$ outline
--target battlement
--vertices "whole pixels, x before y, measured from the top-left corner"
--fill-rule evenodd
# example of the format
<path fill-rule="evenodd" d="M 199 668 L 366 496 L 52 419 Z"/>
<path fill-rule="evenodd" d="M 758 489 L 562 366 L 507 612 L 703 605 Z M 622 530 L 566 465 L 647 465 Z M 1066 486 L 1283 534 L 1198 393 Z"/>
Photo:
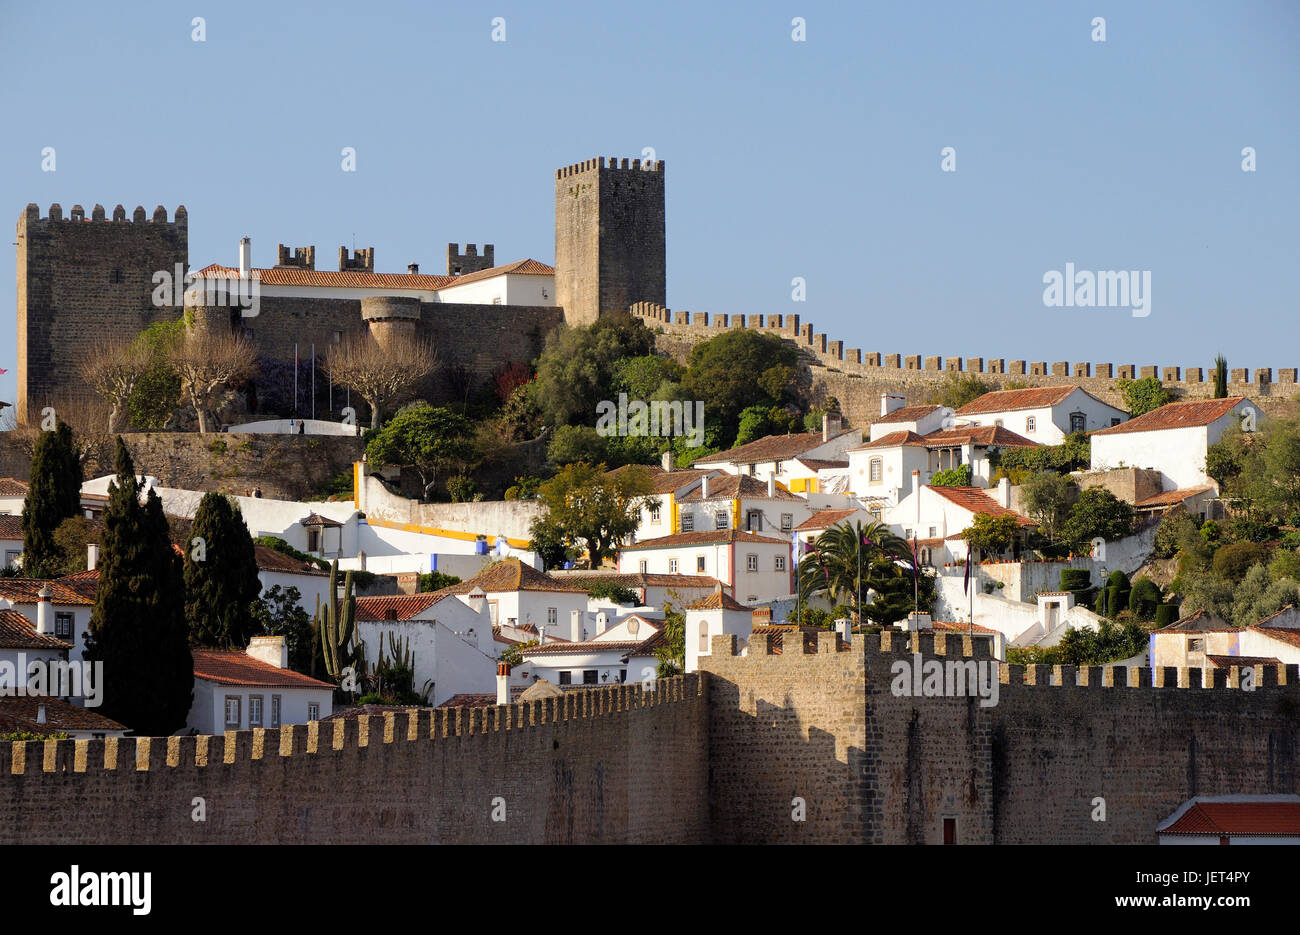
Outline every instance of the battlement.
<path fill-rule="evenodd" d="M 665 169 L 665 163 L 662 159 L 657 161 L 611 157 L 598 157 L 555 170 L 557 180 L 592 171 L 645 171 L 663 173 Z"/>
<path fill-rule="evenodd" d="M 289 248 L 282 244 L 277 244 L 277 267 L 293 267 L 315 270 L 315 246 L 310 246 L 295 248 L 290 256 Z"/>
<path fill-rule="evenodd" d="M 494 265 L 494 244 L 485 244 L 482 255 L 479 254 L 477 245 L 473 243 L 466 243 L 463 254 L 457 243 L 448 243 L 447 248 L 447 256 L 446 275 L 451 276 L 463 275 L 490 268 Z"/>
<path fill-rule="evenodd" d="M 416 709 L 407 714 L 394 713 L 288 726 L 277 729 L 259 728 L 216 735 L 29 741 L 0 744 L 0 776 L 33 776 L 47 772 L 96 773 L 162 771 L 171 768 L 198 768 L 299 756 L 315 756 L 390 744 L 436 742 L 450 738 L 477 738 L 673 704 L 699 702 L 699 676 L 689 675 L 656 681 L 648 690 L 638 683 L 571 691 L 556 698 L 498 706 Z"/>
<path fill-rule="evenodd" d="M 374 272 L 374 247 L 356 249 L 350 257 L 346 246 L 339 246 L 339 271 L 351 271 Z"/>
<path fill-rule="evenodd" d="M 147 217 L 145 209 L 141 206 L 135 207 L 131 221 L 127 220 L 125 208 L 120 203 L 114 207 L 111 219 L 107 218 L 103 204 L 94 204 L 89 220 L 82 205 L 76 204 L 70 209 L 68 217 L 64 217 L 61 205 L 57 202 L 50 205 L 47 215 L 42 218 L 38 204 L 29 202 L 19 220 L 19 228 L 36 224 L 62 223 L 67 224 L 86 222 L 148 223 L 167 224 L 183 229 L 187 227 L 188 219 L 187 211 L 184 205 L 177 206 L 173 220 L 168 222 L 167 210 L 161 205 L 156 206 L 151 217 Z"/>

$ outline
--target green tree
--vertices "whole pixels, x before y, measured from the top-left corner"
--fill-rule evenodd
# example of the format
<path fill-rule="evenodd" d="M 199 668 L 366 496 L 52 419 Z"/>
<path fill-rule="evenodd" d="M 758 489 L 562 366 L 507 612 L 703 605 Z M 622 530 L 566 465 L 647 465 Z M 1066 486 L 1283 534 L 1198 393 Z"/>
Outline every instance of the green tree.
<path fill-rule="evenodd" d="M 301 593 L 295 585 L 283 590 L 280 585 L 273 585 L 255 605 L 254 612 L 260 631 L 267 635 L 285 637 L 288 651 L 290 668 L 303 674 L 310 674 L 313 656 L 311 618 L 301 604 Z"/>
<path fill-rule="evenodd" d="M 1081 492 L 1061 527 L 1061 538 L 1077 551 L 1087 551 L 1093 539 L 1099 537 L 1107 541 L 1123 538 L 1132 532 L 1134 521 L 1133 507 L 1103 487 L 1093 487 Z"/>
<path fill-rule="evenodd" d="M 1054 472 L 1045 471 L 1033 474 L 1023 480 L 1021 487 L 1022 501 L 1025 513 L 1039 524 L 1040 531 L 1051 540 L 1055 539 L 1070 509 L 1074 486 L 1068 479 Z"/>
<path fill-rule="evenodd" d="M 970 548 L 982 553 L 999 554 L 1011 547 L 1019 532 L 1019 525 L 1014 516 L 985 514 L 976 514 L 971 524 L 960 534 Z"/>
<path fill-rule="evenodd" d="M 735 329 L 725 332 L 692 348 L 681 384 L 689 399 L 704 400 L 706 408 L 723 426 L 723 441 L 734 439 L 740 415 L 747 407 L 758 404 L 775 405 L 782 403 L 791 390 L 798 356 L 797 350 L 774 335 L 748 330 Z"/>
<path fill-rule="evenodd" d="M 540 485 L 538 498 L 546 508 L 546 513 L 534 520 L 531 530 L 534 539 L 540 537 L 588 552 L 593 569 L 639 526 L 642 503 L 651 490 L 648 471 L 636 465 L 613 474 L 607 473 L 604 464 L 595 465 L 585 462 L 576 462 L 561 469 L 557 475 Z"/>
<path fill-rule="evenodd" d="M 1212 567 L 1215 574 L 1229 581 L 1235 582 L 1243 579 L 1249 569 L 1256 564 L 1267 563 L 1270 551 L 1266 545 L 1253 542 L 1234 542 L 1223 545 L 1215 551 L 1212 563 Z"/>
<path fill-rule="evenodd" d="M 182 317 L 171 321 L 155 322 L 139 334 L 135 341 L 146 349 L 149 363 L 133 390 L 127 404 L 128 417 L 132 426 L 139 429 L 157 430 L 164 429 L 181 405 L 181 380 L 170 360 L 171 352 L 185 336 L 185 322 Z"/>
<path fill-rule="evenodd" d="M 1116 385 L 1131 415 L 1135 417 L 1163 406 L 1173 401 L 1173 394 L 1155 377 L 1145 377 L 1137 380 L 1120 379 Z"/>
<path fill-rule="evenodd" d="M 1257 564 L 1248 569 L 1233 592 L 1231 615 L 1226 618 L 1236 626 L 1245 627 L 1253 624 L 1290 604 L 1296 604 L 1300 590 L 1295 579 L 1287 578 L 1270 581 L 1268 572 L 1263 564 Z"/>
<path fill-rule="evenodd" d="M 969 464 L 964 464 L 953 468 L 936 472 L 930 479 L 929 486 L 936 487 L 970 487 L 972 478 L 971 468 Z"/>
<path fill-rule="evenodd" d="M 783 407 L 758 404 L 747 408 L 740 413 L 735 445 L 740 446 L 769 435 L 790 433 L 798 427 L 799 417 Z"/>
<path fill-rule="evenodd" d="M 640 320 L 624 313 L 601 317 L 591 325 L 562 329 L 551 337 L 537 364 L 536 399 L 546 422 L 553 426 L 570 424 L 595 423 L 597 402 L 616 400 L 615 380 L 619 365 L 627 359 L 649 355 L 653 351 L 654 336 Z"/>
<path fill-rule="evenodd" d="M 55 542 L 55 531 L 65 519 L 80 514 L 82 471 L 71 428 L 60 420 L 53 431 L 41 431 L 34 446 L 29 486 L 24 503 L 21 521 L 23 533 L 23 570 L 26 577 L 51 577 L 59 574 L 66 557 Z"/>
<path fill-rule="evenodd" d="M 600 436 L 592 426 L 584 425 L 563 425 L 556 428 L 547 450 L 547 458 L 552 464 L 560 466 L 581 461 L 593 463 L 607 460 L 606 446 L 608 438 Z"/>
<path fill-rule="evenodd" d="M 460 577 L 443 573 L 435 570 L 428 573 L 421 573 L 419 580 L 419 589 L 420 593 L 435 591 L 461 583 Z"/>
<path fill-rule="evenodd" d="M 685 369 L 670 358 L 653 354 L 648 354 L 622 360 L 615 364 L 613 375 L 613 388 L 617 391 L 627 393 L 630 400 L 650 400 L 665 382 L 680 382 Z"/>
<path fill-rule="evenodd" d="M 1226 358 L 1221 354 L 1216 356 L 1214 363 L 1214 398 L 1218 399 L 1227 397 L 1228 393 L 1228 370 Z"/>
<path fill-rule="evenodd" d="M 932 405 L 940 405 L 956 410 L 985 394 L 993 391 L 998 387 L 982 380 L 974 374 L 955 371 L 948 371 L 942 381 L 936 385 L 927 398 L 927 402 Z"/>
<path fill-rule="evenodd" d="M 104 689 L 101 713 L 126 725 L 138 735 L 167 736 L 185 724 L 193 697 L 193 660 L 189 649 L 180 565 L 171 542 L 169 529 L 157 494 L 150 490 L 145 506 L 140 505 L 134 465 L 120 437 L 116 441 L 116 482 L 110 484 L 99 576 L 85 654 L 87 661 L 102 663 Z"/>
<path fill-rule="evenodd" d="M 664 613 L 665 618 L 664 633 L 665 639 L 653 650 L 657 660 L 656 678 L 667 678 L 679 675 L 684 671 L 685 641 L 685 615 L 671 604 L 665 604 Z"/>
<path fill-rule="evenodd" d="M 260 588 L 253 541 L 238 509 L 222 494 L 211 492 L 204 495 L 195 513 L 188 544 L 184 551 L 185 614 L 190 626 L 190 638 L 193 645 L 225 649 L 243 649 L 261 630 L 256 610 Z"/>
<path fill-rule="evenodd" d="M 55 531 L 53 538 L 59 554 L 64 557 L 54 574 L 61 575 L 75 574 L 86 570 L 88 556 L 87 547 L 91 544 L 102 546 L 100 525 L 81 515 L 77 515 L 64 520 Z"/>
<path fill-rule="evenodd" d="M 1160 588 L 1150 579 L 1144 576 L 1140 576 L 1132 582 L 1130 593 L 1128 609 L 1132 611 L 1139 620 L 1150 620 L 1154 618 L 1158 606 L 1161 602 Z"/>
<path fill-rule="evenodd" d="M 889 625 L 901 619 L 912 609 L 913 577 L 910 546 L 881 522 L 851 523 L 846 521 L 824 531 L 817 539 L 812 550 L 799 560 L 798 581 L 800 597 L 803 602 L 818 594 L 826 594 L 831 604 L 844 604 L 853 608 L 855 620 L 860 624 L 864 616 L 880 624 Z M 906 569 L 898 565 L 898 561 L 910 563 Z M 905 591 L 906 601 L 900 609 L 900 603 Z"/>
<path fill-rule="evenodd" d="M 419 475 L 424 487 L 424 498 L 429 499 L 438 476 L 443 473 L 461 474 L 466 472 L 474 459 L 473 426 L 465 417 L 444 407 L 435 407 L 423 402 L 417 402 L 400 409 L 367 443 L 366 452 L 368 461 L 374 464 L 388 464 L 413 467 Z"/>

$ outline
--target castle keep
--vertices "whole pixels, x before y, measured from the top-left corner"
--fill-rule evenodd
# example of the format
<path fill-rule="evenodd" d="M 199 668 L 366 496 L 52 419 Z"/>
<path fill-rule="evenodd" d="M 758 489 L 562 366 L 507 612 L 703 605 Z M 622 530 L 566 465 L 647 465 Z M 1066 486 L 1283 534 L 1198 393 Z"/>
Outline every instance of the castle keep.
<path fill-rule="evenodd" d="M 195 737 L 29 742 L 0 745 L 0 843 L 363 843 L 381 836 L 392 843 L 727 843 L 754 842 L 861 843 L 968 843 L 1155 843 L 1157 824 L 1193 795 L 1296 793 L 1300 667 L 1257 667 L 1254 691 L 1241 688 L 1238 669 L 1214 671 L 1214 685 L 1200 686 L 1201 670 L 997 666 L 998 702 L 985 707 L 976 696 L 924 697 L 894 694 L 892 671 L 917 655 L 927 662 L 993 665 L 979 640 L 939 633 L 856 636 L 849 647 L 830 632 L 786 631 L 753 635 L 745 646 L 733 636 L 714 637 L 699 674 L 655 683 L 575 690 L 547 701 L 481 708 L 454 708 Z M 194 797 L 204 798 L 206 819 L 194 821 Z"/>

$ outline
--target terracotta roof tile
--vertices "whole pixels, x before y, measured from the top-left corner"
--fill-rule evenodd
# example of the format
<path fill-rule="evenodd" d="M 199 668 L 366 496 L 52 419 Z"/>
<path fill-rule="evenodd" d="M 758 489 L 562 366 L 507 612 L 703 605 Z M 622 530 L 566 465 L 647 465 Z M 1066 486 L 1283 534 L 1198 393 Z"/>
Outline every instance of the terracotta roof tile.
<path fill-rule="evenodd" d="M 923 437 L 923 443 L 928 447 L 944 447 L 956 444 L 974 444 L 993 447 L 1041 447 L 1040 443 L 1034 441 L 1002 426 L 959 426 L 950 429 L 933 432 Z"/>
<path fill-rule="evenodd" d="M 651 651 L 660 643 L 667 640 L 663 630 L 657 630 L 645 639 L 628 641 L 608 640 L 592 640 L 550 643 L 519 649 L 521 658 L 543 655 L 587 654 L 592 653 L 617 652 L 622 655 L 642 655 Z"/>
<path fill-rule="evenodd" d="M 1191 497 L 1215 490 L 1214 486 L 1209 484 L 1167 491 L 1137 501 L 1134 505 L 1137 508 L 1152 507 L 1178 504 Z"/>
<path fill-rule="evenodd" d="M 927 485 L 927 489 L 943 497 L 953 503 L 973 513 L 997 516 L 1012 516 L 1022 528 L 1038 525 L 1027 517 L 1003 507 L 997 503 L 982 488 L 964 487 L 936 487 Z"/>
<path fill-rule="evenodd" d="M 1215 802 L 1197 801 L 1172 824 L 1159 831 L 1163 834 L 1269 835 L 1300 835 L 1300 801 L 1263 801 Z"/>
<path fill-rule="evenodd" d="M 273 268 L 254 268 L 262 285 L 386 289 L 397 291 L 436 291 L 454 282 L 455 277 L 418 274 L 376 273 L 353 270 L 346 271 L 310 270 L 297 267 L 277 267 Z M 195 278 L 237 279 L 239 269 L 212 263 L 195 273 Z"/>
<path fill-rule="evenodd" d="M 821 432 L 768 436 L 732 449 L 694 459 L 693 464 L 730 463 L 754 463 L 768 461 L 792 459 L 825 443 Z"/>
<path fill-rule="evenodd" d="M 675 547 L 686 545 L 705 545 L 742 543 L 790 545 L 789 540 L 770 537 L 755 533 L 731 529 L 725 530 L 710 530 L 687 532 L 640 541 L 623 547 L 621 551 L 631 551 L 643 549 Z"/>
<path fill-rule="evenodd" d="M 2 477 L 0 480 L 0 497 L 25 497 L 28 490 L 28 483 L 11 477 Z"/>
<path fill-rule="evenodd" d="M 358 621 L 378 622 L 395 620 L 402 621 L 415 619 L 430 607 L 449 596 L 440 591 L 409 594 L 363 597 L 356 598 L 356 615 Z"/>
<path fill-rule="evenodd" d="M 1092 437 L 1139 432 L 1206 426 L 1221 418 L 1239 404 L 1247 400 L 1243 395 L 1221 399 L 1188 401 L 1172 403 L 1136 417 L 1118 425 L 1091 432 Z"/>
<path fill-rule="evenodd" d="M 418 705 L 397 705 L 368 704 L 364 705 L 355 705 L 341 708 L 321 720 L 323 721 L 352 720 L 361 716 L 382 717 L 388 714 L 395 714 L 400 717 L 409 716 L 410 712 L 426 711 L 432 709 Z M 404 719 L 401 723 L 406 724 Z"/>
<path fill-rule="evenodd" d="M 1204 610 L 1200 610 L 1178 620 L 1167 626 L 1155 631 L 1157 633 L 1232 632 L 1239 632 L 1239 628 L 1233 627 L 1220 618 Z"/>
<path fill-rule="evenodd" d="M 58 583 L 67 587 L 74 591 L 87 601 L 93 603 L 100 574 L 99 568 L 60 577 Z"/>
<path fill-rule="evenodd" d="M 555 272 L 554 267 L 548 265 L 532 259 L 525 259 L 509 264 L 503 265 L 453 277 L 451 281 L 440 288 L 446 289 L 469 283 L 477 282 L 497 277 L 503 275 L 521 275 L 554 276 Z"/>
<path fill-rule="evenodd" d="M 34 604 L 39 602 L 39 591 L 48 584 L 52 593 L 51 602 L 56 605 L 73 605 L 88 606 L 93 604 L 93 595 L 87 596 L 79 592 L 77 588 L 65 583 L 60 579 L 48 580 L 42 579 L 0 578 L 0 598 L 5 598 L 16 604 Z"/>
<path fill-rule="evenodd" d="M 192 649 L 195 678 L 226 685 L 239 685 L 253 687 L 268 687 L 334 689 L 333 685 L 288 669 L 282 669 L 249 656 L 246 652 L 203 649 Z"/>
<path fill-rule="evenodd" d="M 329 573 L 313 563 L 305 562 L 266 546 L 255 544 L 254 548 L 257 565 L 260 570 L 272 572 L 302 574 L 327 577 Z"/>
<path fill-rule="evenodd" d="M 986 393 L 956 410 L 957 415 L 967 415 L 1029 409 L 1047 408 L 1060 403 L 1079 387 L 1072 385 L 1027 388 L 1012 390 L 1002 390 Z"/>
<path fill-rule="evenodd" d="M 0 539 L 23 541 L 23 535 L 21 517 L 17 515 L 4 514 L 0 516 Z"/>
<path fill-rule="evenodd" d="M 769 499 L 767 483 L 749 475 L 739 475 L 725 474 L 717 477 L 711 477 L 708 482 L 708 499 L 730 499 L 738 497 L 757 499 Z M 806 502 L 803 498 L 791 493 L 779 484 L 776 484 L 771 499 L 789 501 Z M 700 502 L 702 498 L 702 486 L 698 486 L 679 498 L 679 502 Z"/>
<path fill-rule="evenodd" d="M 980 625 L 975 625 L 965 622 L 941 621 L 931 621 L 931 630 L 959 635 L 966 633 L 973 633 L 974 635 L 999 633 L 999 631 Z"/>
<path fill-rule="evenodd" d="M 506 558 L 489 565 L 478 575 L 466 581 L 427 594 L 438 599 L 450 595 L 468 594 L 476 589 L 480 589 L 486 593 L 496 593 L 518 591 L 531 591 L 585 593 L 585 589 L 552 577 L 525 564 L 516 558 Z"/>
<path fill-rule="evenodd" d="M 849 452 L 864 450 L 892 447 L 903 445 L 924 445 L 924 437 L 911 430 L 900 430 L 888 433 L 872 441 L 867 442 L 850 449 Z"/>
<path fill-rule="evenodd" d="M 1255 625 L 1247 629 L 1255 630 L 1268 638 L 1293 646 L 1300 647 L 1300 630 L 1286 628 Z"/>
<path fill-rule="evenodd" d="M 915 422 L 933 413 L 942 407 L 935 405 L 920 405 L 909 407 L 902 407 L 872 421 L 872 425 L 909 422 Z"/>
<path fill-rule="evenodd" d="M 54 637 L 36 632 L 34 623 L 18 611 L 11 609 L 0 609 L 0 649 L 32 649 L 69 650 L 73 648 L 70 644 Z"/>
<path fill-rule="evenodd" d="M 719 609 L 737 611 L 752 612 L 752 608 L 742 604 L 721 590 L 715 590 L 713 593 L 688 605 L 687 610 L 706 610 Z"/>
<path fill-rule="evenodd" d="M 305 518 L 300 521 L 300 525 L 306 526 L 311 525 L 318 525 L 326 527 L 343 527 L 342 523 L 314 512 L 312 512 Z"/>
<path fill-rule="evenodd" d="M 821 510 L 815 513 L 811 517 L 795 527 L 796 531 L 821 530 L 830 528 L 853 516 L 860 511 L 856 509 L 846 509 L 844 510 Z"/>
<path fill-rule="evenodd" d="M 63 731 L 102 731 L 107 732 L 126 731 L 128 727 L 84 707 L 78 706 L 58 698 L 29 696 L 0 697 L 0 732 L 18 730 L 41 734 L 57 733 Z M 38 723 L 39 707 L 43 703 L 45 707 L 45 723 Z"/>
<path fill-rule="evenodd" d="M 1280 660 L 1274 657 L 1242 656 L 1211 654 L 1205 657 L 1214 667 L 1226 669 L 1236 666 L 1281 665 Z"/>
<path fill-rule="evenodd" d="M 837 470 L 847 468 L 850 463 L 846 460 L 840 460 L 800 457 L 795 459 L 801 464 L 812 470 Z"/>

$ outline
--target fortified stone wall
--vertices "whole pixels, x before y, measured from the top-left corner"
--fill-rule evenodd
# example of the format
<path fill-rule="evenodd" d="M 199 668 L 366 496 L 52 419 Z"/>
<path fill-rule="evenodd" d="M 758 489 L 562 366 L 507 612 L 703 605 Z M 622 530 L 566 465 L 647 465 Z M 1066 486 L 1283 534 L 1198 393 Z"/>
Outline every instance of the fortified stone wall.
<path fill-rule="evenodd" d="M 1213 687 L 1200 688 L 1201 670 L 1164 668 L 1153 669 L 998 665 L 997 705 L 982 708 L 977 697 L 920 697 L 892 694 L 893 664 L 911 662 L 914 647 L 926 661 L 989 663 L 987 644 L 965 637 L 885 632 L 845 649 L 823 633 L 817 641 L 784 638 L 778 652 L 767 635 L 753 637 L 743 658 L 734 637 L 716 637 L 701 667 L 708 672 L 710 788 L 715 842 L 859 841 L 866 843 L 942 843 L 944 819 L 953 819 L 958 843 L 1155 843 L 1155 826 L 1192 795 L 1295 793 L 1300 731 L 1300 667 L 1257 667 L 1254 691 L 1240 690 L 1237 669 L 1215 671 Z M 791 821 L 794 796 L 806 800 L 807 821 Z M 1094 821 L 1097 797 L 1105 800 L 1105 821 Z"/>
<path fill-rule="evenodd" d="M 40 843 L 407 844 L 691 843 L 707 839 L 707 812 L 704 705 L 696 676 L 661 681 L 647 693 L 638 685 L 575 691 L 547 701 L 488 708 L 425 709 L 412 716 L 389 715 L 196 737 L 31 742 L 0 745 L 0 844 Z M 195 797 L 202 798 L 207 820 L 194 821 Z"/>
<path fill-rule="evenodd" d="M 829 396 L 837 398 L 846 417 L 854 426 L 865 426 L 879 417 L 881 393 L 904 394 L 908 405 L 921 404 L 949 372 L 970 373 L 999 386 L 1013 380 L 1029 386 L 1076 384 L 1109 404 L 1125 405 L 1115 383 L 1121 378 L 1157 377 L 1180 398 L 1208 398 L 1213 396 L 1213 370 L 1211 366 L 1166 366 L 1056 361 L 1048 362 L 993 358 L 884 354 L 845 347 L 843 341 L 833 340 L 797 315 L 713 315 L 670 310 L 659 304 L 635 303 L 630 310 L 651 328 L 663 330 L 655 345 L 683 363 L 692 346 L 732 328 L 745 328 L 777 335 L 796 344 L 810 368 L 812 399 L 819 401 Z M 1230 369 L 1229 394 L 1251 396 L 1266 413 L 1276 411 L 1280 403 L 1300 395 L 1296 368 Z"/>

